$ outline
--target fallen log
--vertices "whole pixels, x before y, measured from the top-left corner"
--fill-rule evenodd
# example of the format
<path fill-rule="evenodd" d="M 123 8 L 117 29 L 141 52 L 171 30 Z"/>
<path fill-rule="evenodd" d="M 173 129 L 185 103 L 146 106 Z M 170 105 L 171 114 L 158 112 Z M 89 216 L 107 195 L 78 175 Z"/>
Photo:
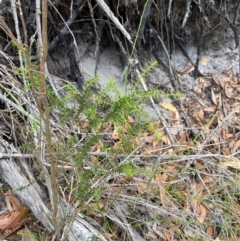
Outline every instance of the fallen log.
<path fill-rule="evenodd" d="M 50 233 L 54 234 L 55 230 L 52 223 L 51 210 L 49 207 L 47 190 L 46 190 L 39 185 L 31 171 L 29 164 L 26 159 L 20 158 L 7 158 L 5 157 L 0 159 L 0 175 L 1 179 L 5 182 L 11 187 L 12 191 L 21 202 L 31 210 L 34 215 L 41 223 Z M 105 241 L 107 240 L 100 234 L 101 233 L 85 220 L 83 215 L 79 213 L 74 214 L 75 212 L 74 208 L 67 203 L 61 198 L 59 198 L 59 211 L 58 215 L 60 220 L 65 220 L 61 224 L 64 231 L 62 235 L 62 240 L 76 241 L 79 240 L 94 240 Z M 6 153 L 10 154 L 11 153 L 15 154 L 19 152 L 14 146 L 1 138 L 0 139 L 0 152 L 3 153 L 2 157 Z M 64 235 L 66 238 L 63 239 Z"/>

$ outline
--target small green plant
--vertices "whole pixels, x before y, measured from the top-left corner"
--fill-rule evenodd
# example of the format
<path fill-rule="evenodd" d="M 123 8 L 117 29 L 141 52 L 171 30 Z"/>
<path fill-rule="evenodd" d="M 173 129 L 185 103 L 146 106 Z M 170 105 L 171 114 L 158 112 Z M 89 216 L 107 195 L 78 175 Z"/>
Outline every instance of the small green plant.
<path fill-rule="evenodd" d="M 129 164 L 124 164 L 124 165 L 120 167 L 119 172 L 121 172 L 128 176 L 128 177 L 132 177 L 131 178 L 135 175 L 140 174 L 142 175 L 153 176 L 155 172 L 154 170 L 149 170 L 144 167 L 144 168 L 139 167 L 132 164 L 133 163 L 127 163 Z"/>
<path fill-rule="evenodd" d="M 41 241 L 45 240 L 44 238 L 35 233 L 28 230 L 29 229 L 24 229 L 23 231 L 19 231 L 17 232 L 18 236 L 22 237 L 22 239 L 30 240 Z"/>
<path fill-rule="evenodd" d="M 70 128 L 79 128 L 82 141 L 80 141 L 76 134 L 72 133 L 67 136 L 63 136 L 59 133 L 57 140 L 52 143 L 53 151 L 60 160 L 66 163 L 72 162 L 77 171 L 76 175 L 79 183 L 74 189 L 76 191 L 75 196 L 82 206 L 89 198 L 94 197 L 96 193 L 101 192 L 104 184 L 95 186 L 94 183 L 104 179 L 107 175 L 111 174 L 107 170 L 123 172 L 130 176 L 138 172 L 143 172 L 143 170 L 132 169 L 127 165 L 119 169 L 115 169 L 117 162 L 117 158 L 111 160 L 106 157 L 101 157 L 95 156 L 94 161 L 90 158 L 88 154 L 95 145 L 100 145 L 100 152 L 106 152 L 110 155 L 127 154 L 133 151 L 137 146 L 136 138 L 142 133 L 148 131 L 152 133 L 157 132 L 157 126 L 149 125 L 149 118 L 143 109 L 144 103 L 151 96 L 158 96 L 160 92 L 155 90 L 147 91 L 141 90 L 139 83 L 136 81 L 134 88 L 126 93 L 120 93 L 114 80 L 110 79 L 108 84 L 98 93 L 94 92 L 93 88 L 98 82 L 98 78 L 94 77 L 88 81 L 83 92 L 79 93 L 72 85 L 68 84 L 64 86 L 64 95 L 60 98 L 56 97 L 49 87 L 47 93 L 49 104 L 49 109 L 59 117 L 59 123 L 64 126 L 70 124 Z M 118 140 L 105 141 L 103 137 L 111 134 L 105 133 L 107 128 L 110 133 L 115 131 L 118 136 Z M 146 76 L 154 67 L 156 63 L 150 63 L 147 67 L 142 76 Z M 23 148 L 27 148 L 27 146 L 23 144 Z M 90 164 L 86 168 L 86 163 Z M 157 138 L 161 138 L 160 134 Z M 110 92 L 112 97 L 110 99 Z M 66 174 L 63 175 L 67 178 Z"/>

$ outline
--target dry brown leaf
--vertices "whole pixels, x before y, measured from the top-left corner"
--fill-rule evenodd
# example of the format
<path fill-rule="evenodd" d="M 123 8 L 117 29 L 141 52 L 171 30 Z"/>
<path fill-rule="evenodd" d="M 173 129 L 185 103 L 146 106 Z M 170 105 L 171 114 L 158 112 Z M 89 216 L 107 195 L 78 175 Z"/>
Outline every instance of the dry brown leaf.
<path fill-rule="evenodd" d="M 101 166 L 101 164 L 96 156 L 90 156 L 90 159 L 91 163 L 97 166 Z"/>
<path fill-rule="evenodd" d="M 16 211 L 12 212 L 8 218 L 8 222 L 7 225 L 0 231 L 3 233 L 7 231 L 9 232 L 6 232 L 8 233 L 1 235 L 5 237 L 9 235 L 15 231 L 16 230 L 20 228 L 24 222 L 27 215 L 29 211 L 27 208 L 23 207 L 21 211 Z"/>
<path fill-rule="evenodd" d="M 240 94 L 238 93 L 234 94 L 232 94 L 231 97 L 231 99 L 240 100 Z"/>
<path fill-rule="evenodd" d="M 138 138 L 140 139 L 140 143 L 144 143 L 143 142 L 147 144 L 150 144 L 153 148 L 157 146 L 159 142 L 157 138 L 159 137 L 155 135 L 150 135 L 152 136 L 146 136 Z M 159 134 L 158 132 L 157 134 Z"/>
<path fill-rule="evenodd" d="M 155 177 L 155 180 L 158 186 L 160 193 L 160 200 L 163 207 L 165 206 L 166 202 L 166 194 L 164 186 L 164 181 L 163 181 L 161 176 L 159 175 Z"/>
<path fill-rule="evenodd" d="M 240 147 L 240 140 L 238 140 L 235 144 L 231 151 L 231 154 L 234 154 Z"/>
<path fill-rule="evenodd" d="M 127 176 L 125 176 L 116 181 L 116 184 L 120 185 L 118 184 L 129 183 L 127 182 L 131 181 L 131 177 Z"/>
<path fill-rule="evenodd" d="M 107 232 L 103 233 L 103 235 L 104 237 L 109 239 L 115 236 L 114 234 L 106 233 Z"/>
<path fill-rule="evenodd" d="M 223 156 L 229 156 L 230 154 L 230 150 L 227 146 L 223 146 L 222 150 L 221 151 Z M 222 167 L 226 168 L 226 166 L 224 167 L 223 165 Z"/>
<path fill-rule="evenodd" d="M 200 203 L 196 200 L 194 200 L 192 201 L 193 205 L 193 209 L 196 213 L 196 214 L 200 215 L 201 214 L 201 210 Z"/>
<path fill-rule="evenodd" d="M 170 145 L 171 143 L 168 137 L 169 136 L 163 135 L 162 138 L 163 142 L 167 145 Z"/>
<path fill-rule="evenodd" d="M 201 65 L 206 66 L 208 65 L 208 59 L 205 57 L 203 57 L 201 61 Z"/>
<path fill-rule="evenodd" d="M 225 133 L 227 134 L 223 134 L 222 137 L 222 138 L 226 140 L 231 138 L 235 135 L 231 133 Z"/>
<path fill-rule="evenodd" d="M 198 83 L 198 87 L 197 94 L 200 95 L 202 94 L 202 91 L 204 87 L 204 82 L 205 82 L 204 78 L 200 77 L 199 76 Z"/>
<path fill-rule="evenodd" d="M 7 195 L 5 197 L 6 204 L 9 211 L 10 212 L 16 211 L 20 211 L 22 207 L 20 202 L 19 201 L 13 194 L 11 190 L 10 189 L 7 191 Z"/>
<path fill-rule="evenodd" d="M 214 93 L 213 88 L 211 88 L 211 92 L 212 98 L 213 103 L 217 106 L 218 105 L 217 100 L 217 99 Z"/>
<path fill-rule="evenodd" d="M 135 181 L 135 185 L 137 189 L 139 194 L 141 194 L 145 192 L 148 186 L 146 182 L 142 182 L 140 181 L 136 183 Z"/>
<path fill-rule="evenodd" d="M 159 105 L 168 110 L 172 111 L 173 112 L 177 112 L 177 110 L 175 106 L 174 106 L 170 103 L 159 103 Z"/>
<path fill-rule="evenodd" d="M 229 83 L 226 83 L 224 87 L 224 92 L 225 94 L 228 98 L 232 98 L 233 93 L 233 89 L 229 87 Z"/>
<path fill-rule="evenodd" d="M 178 111 L 174 113 L 175 117 L 174 115 L 174 124 L 176 125 L 180 125 L 182 121 L 182 117 L 179 113 Z"/>
<path fill-rule="evenodd" d="M 213 182 L 213 178 L 209 176 L 205 176 L 203 179 L 203 181 L 205 184 L 209 184 Z"/>
<path fill-rule="evenodd" d="M 221 84 L 219 80 L 220 79 L 217 79 L 213 74 L 213 79 L 216 84 L 220 86 L 221 86 Z"/>
<path fill-rule="evenodd" d="M 85 130 L 89 127 L 89 123 L 85 122 L 85 123 L 81 125 L 81 129 Z"/>
<path fill-rule="evenodd" d="M 233 82 L 237 83 L 238 85 L 238 76 L 232 76 Z"/>
<path fill-rule="evenodd" d="M 148 232 L 147 234 L 144 234 L 144 238 L 147 240 L 157 240 L 158 236 L 156 233 L 152 232 Z"/>
<path fill-rule="evenodd" d="M 167 241 L 171 241 L 172 239 L 170 233 L 166 230 L 164 230 L 163 233 L 164 236 Z"/>
<path fill-rule="evenodd" d="M 220 86 L 221 86 L 223 90 L 225 85 L 226 84 L 224 80 L 220 79 L 219 80 Z"/>
<path fill-rule="evenodd" d="M 218 108 L 221 109 L 222 107 L 222 95 L 220 92 L 218 95 Z"/>
<path fill-rule="evenodd" d="M 205 107 L 204 110 L 206 112 L 214 112 L 216 109 L 216 107 Z"/>
<path fill-rule="evenodd" d="M 165 182 L 170 180 L 170 178 L 171 180 L 173 176 L 178 175 L 179 169 L 178 170 L 178 165 L 174 164 L 170 165 L 168 165 L 167 170 L 167 171 L 162 174 L 162 180 Z"/>
<path fill-rule="evenodd" d="M 101 144 L 100 143 L 96 143 L 95 145 L 91 147 L 91 151 L 95 152 L 99 152 L 102 148 Z"/>
<path fill-rule="evenodd" d="M 240 130 L 240 125 L 234 125 L 234 127 L 238 130 Z"/>
<path fill-rule="evenodd" d="M 128 120 L 130 124 L 131 122 L 131 124 L 135 123 L 135 121 L 133 117 L 132 116 L 128 116 Z"/>
<path fill-rule="evenodd" d="M 143 142 L 147 143 L 152 144 L 152 143 L 154 140 L 154 136 L 143 136 L 145 137 L 140 137 L 141 143 Z"/>
<path fill-rule="evenodd" d="M 196 162 L 196 167 L 197 169 L 201 169 L 203 167 L 203 163 L 199 161 Z"/>
<path fill-rule="evenodd" d="M 204 222 L 206 217 L 208 213 L 208 209 L 203 205 L 201 203 L 200 206 L 201 211 L 199 216 L 198 219 L 199 222 L 202 223 Z"/>
<path fill-rule="evenodd" d="M 188 134 L 185 132 L 178 134 L 180 135 L 179 144 L 182 145 L 187 145 L 189 143 L 188 140 Z"/>
<path fill-rule="evenodd" d="M 240 160 L 233 156 L 231 157 L 226 157 L 224 158 L 228 161 L 220 163 L 220 166 L 224 168 L 230 167 L 238 169 L 240 169 Z"/>
<path fill-rule="evenodd" d="M 119 142 L 115 142 L 113 146 L 114 151 L 115 150 L 119 150 Z"/>
<path fill-rule="evenodd" d="M 140 133 L 139 136 L 140 137 L 145 137 L 150 135 L 150 133 L 148 132 L 142 132 L 144 133 Z"/>
<path fill-rule="evenodd" d="M 115 128 L 113 132 L 111 137 L 112 137 L 113 140 L 119 140 L 120 138 L 118 134 L 118 130 Z"/>
<path fill-rule="evenodd" d="M 209 226 L 207 229 L 207 234 L 211 237 L 213 237 L 214 233 L 214 230 L 212 226 Z"/>
<path fill-rule="evenodd" d="M 199 110 L 196 114 L 196 118 L 202 125 L 204 122 L 204 112 L 202 108 L 201 110 Z"/>
<path fill-rule="evenodd" d="M 227 144 L 228 144 L 229 150 L 230 148 L 232 153 L 232 150 L 236 142 L 236 137 L 234 134 L 234 137 L 230 140 L 229 141 Z"/>
<path fill-rule="evenodd" d="M 233 108 L 232 111 L 234 113 L 239 113 L 240 111 L 240 103 L 233 103 L 231 107 Z"/>
<path fill-rule="evenodd" d="M 163 185 L 163 181 L 161 175 L 157 175 L 155 178 L 155 182 L 157 183 L 158 187 L 162 187 Z"/>
<path fill-rule="evenodd" d="M 179 71 L 179 73 L 182 77 L 183 76 L 192 72 L 195 68 L 195 66 L 193 65 L 191 66 L 185 70 L 183 71 Z"/>
<path fill-rule="evenodd" d="M 152 147 L 155 148 L 156 148 L 159 142 L 158 140 L 154 140 L 152 143 Z"/>
<path fill-rule="evenodd" d="M 0 230 L 4 229 L 7 225 L 9 221 L 9 216 L 10 218 L 11 214 L 8 214 L 0 216 Z"/>
<path fill-rule="evenodd" d="M 225 83 L 234 81 L 235 80 L 231 77 L 225 76 L 227 75 L 222 75 L 221 78 L 223 81 Z"/>
<path fill-rule="evenodd" d="M 234 89 L 238 91 L 240 90 L 240 88 L 239 84 L 234 82 L 234 81 L 230 82 L 229 81 L 229 85 Z"/>

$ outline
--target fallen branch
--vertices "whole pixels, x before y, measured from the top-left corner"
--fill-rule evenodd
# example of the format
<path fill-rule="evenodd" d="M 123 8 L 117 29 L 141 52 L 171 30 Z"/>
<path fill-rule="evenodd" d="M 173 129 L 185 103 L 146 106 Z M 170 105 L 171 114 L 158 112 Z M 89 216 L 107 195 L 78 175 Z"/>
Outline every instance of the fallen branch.
<path fill-rule="evenodd" d="M 96 0 L 96 1 L 98 4 L 103 10 L 106 14 L 112 21 L 122 33 L 128 40 L 132 43 L 130 34 L 128 33 L 119 21 L 114 15 L 113 13 L 108 6 L 103 0 Z"/>
<path fill-rule="evenodd" d="M 87 1 L 85 0 L 79 0 L 73 5 L 75 5 L 77 9 L 76 9 L 72 12 L 71 16 L 67 21 L 65 25 L 61 30 L 60 33 L 63 35 L 70 33 L 71 33 L 70 26 L 72 24 L 79 14 L 79 8 Z M 56 36 L 51 42 L 48 47 L 48 51 L 51 52 L 55 47 L 60 39 L 59 36 Z M 74 38 L 74 35 L 73 36 Z"/>
<path fill-rule="evenodd" d="M 11 158 L 11 155 L 16 156 L 21 152 L 12 145 L 0 138 L 0 149 L 1 153 L 5 153 L 10 152 L 10 154 L 1 154 L 6 157 L 1 159 L 0 164 L 0 175 L 3 181 L 7 183 L 11 187 L 14 194 L 18 197 L 20 201 L 30 209 L 35 216 L 50 233 L 54 233 L 55 229 L 52 223 L 51 211 L 48 206 L 48 201 L 49 197 L 44 187 L 43 189 L 36 180 L 31 171 L 28 162 L 22 159 L 17 162 Z M 68 231 L 66 234 L 66 239 L 69 241 L 87 240 L 91 240 L 108 241 L 100 234 L 101 233 L 97 230 L 87 222 L 82 214 L 78 213 L 74 216 L 74 207 L 72 207 L 68 204 L 61 198 L 59 198 L 58 209 L 58 217 L 61 225 L 66 226 Z"/>

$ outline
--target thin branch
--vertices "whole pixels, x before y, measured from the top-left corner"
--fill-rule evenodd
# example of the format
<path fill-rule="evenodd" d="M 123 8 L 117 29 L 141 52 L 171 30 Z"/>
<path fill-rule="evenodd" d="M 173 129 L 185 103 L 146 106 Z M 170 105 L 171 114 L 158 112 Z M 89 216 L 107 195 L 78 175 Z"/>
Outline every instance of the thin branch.
<path fill-rule="evenodd" d="M 99 55 L 99 47 L 100 39 L 98 33 L 98 28 L 94 17 L 93 8 L 91 3 L 92 2 L 88 0 L 88 5 L 90 12 L 92 22 L 94 27 L 95 37 L 96 44 L 94 54 L 95 59 L 98 59 Z M 98 63 L 97 63 L 98 61 L 95 62 L 95 68 L 94 73 L 96 76 L 97 72 L 97 67 Z"/>
<path fill-rule="evenodd" d="M 226 17 L 213 6 L 211 5 L 209 5 L 211 9 L 215 12 L 228 23 L 234 34 L 234 35 L 236 46 L 237 49 L 239 45 L 239 39 L 237 29 L 235 25 L 234 27 L 234 24 Z"/>
<path fill-rule="evenodd" d="M 173 72 L 172 68 L 169 54 L 165 45 L 163 41 L 158 33 L 158 31 L 150 24 L 152 23 L 148 23 L 148 27 L 150 31 L 151 29 L 153 32 L 154 33 L 161 44 L 165 53 L 166 53 L 168 61 L 169 70 L 170 76 L 174 77 L 173 76 Z M 174 78 L 172 78 L 173 86 L 174 87 L 176 86 Z"/>
<path fill-rule="evenodd" d="M 37 121 L 36 117 L 35 117 L 29 113 L 25 110 L 23 108 L 21 105 L 22 104 L 17 104 L 12 101 L 8 98 L 7 97 L 6 95 L 0 94 L 0 100 L 6 103 L 10 106 L 12 107 L 19 112 L 30 119 L 32 121 Z"/>
<path fill-rule="evenodd" d="M 199 26 L 200 26 L 198 39 L 197 42 L 197 57 L 195 65 L 194 76 L 194 80 L 196 80 L 198 76 L 199 68 L 199 64 L 201 56 L 201 50 L 203 42 L 203 29 L 204 25 L 203 27 L 204 16 L 204 12 L 203 7 L 204 9 L 203 2 L 200 0 L 199 1 L 200 16 L 199 19 Z M 194 89 L 195 83 L 194 86 L 191 87 Z"/>
<path fill-rule="evenodd" d="M 185 26 L 190 13 L 190 8 L 192 1 L 193 0 L 187 0 L 186 12 L 185 13 L 183 21 L 181 28 L 183 29 Z"/>
<path fill-rule="evenodd" d="M 63 21 L 65 25 L 64 26 L 60 31 L 62 35 L 64 35 L 68 33 L 71 33 L 72 36 L 74 41 L 75 46 L 77 46 L 76 41 L 74 35 L 70 29 L 71 28 L 69 28 L 72 23 L 74 23 L 75 19 L 76 19 L 80 12 L 80 7 L 88 0 L 79 0 L 74 4 L 77 9 L 73 11 L 70 18 L 65 22 L 61 15 L 55 6 L 50 2 L 51 5 L 59 15 Z M 56 36 L 49 45 L 48 47 L 48 51 L 51 52 L 55 47 L 60 39 L 59 36 Z"/>
<path fill-rule="evenodd" d="M 34 158 L 35 156 L 34 154 L 30 154 L 14 153 L 10 154 L 6 153 L 0 153 L 0 159 L 9 158 L 20 158 L 18 159 L 25 158 Z"/>
<path fill-rule="evenodd" d="M 104 1 L 105 0 L 96 0 L 96 1 L 98 4 L 103 10 L 106 14 L 112 21 L 122 33 L 129 41 L 131 43 L 132 43 L 130 34 L 128 33 L 119 21 L 114 15 L 113 13 L 108 6 Z"/>
<path fill-rule="evenodd" d="M 158 64 L 162 66 L 165 73 L 169 78 L 171 83 L 174 89 L 176 87 L 175 82 L 173 76 L 172 76 L 169 68 L 163 61 L 159 56 L 157 52 L 154 50 L 153 49 L 152 53 L 156 60 L 157 60 Z"/>
<path fill-rule="evenodd" d="M 233 19 L 233 25 L 236 26 L 237 19 L 240 8 L 240 1 L 239 1 L 236 12 Z"/>
<path fill-rule="evenodd" d="M 144 12 L 141 14 L 143 14 L 141 24 L 139 31 L 137 43 L 137 47 L 138 49 L 143 38 L 143 34 L 146 27 L 147 19 L 150 13 L 151 5 L 152 7 L 153 0 L 148 0 L 146 4 L 147 4 L 144 8 Z"/>
<path fill-rule="evenodd" d="M 169 1 L 169 2 L 167 16 L 169 20 L 171 16 L 169 15 L 171 15 L 172 1 L 172 0 Z"/>
<path fill-rule="evenodd" d="M 19 44 L 22 45 L 22 41 L 20 32 L 19 28 L 19 24 L 17 12 L 16 7 L 16 2 L 15 0 L 11 0 L 11 6 L 13 14 L 14 21 L 15 25 L 15 30 L 17 35 L 17 39 Z M 18 52 L 19 56 L 20 63 L 23 67 L 23 63 L 22 54 L 19 48 Z"/>

